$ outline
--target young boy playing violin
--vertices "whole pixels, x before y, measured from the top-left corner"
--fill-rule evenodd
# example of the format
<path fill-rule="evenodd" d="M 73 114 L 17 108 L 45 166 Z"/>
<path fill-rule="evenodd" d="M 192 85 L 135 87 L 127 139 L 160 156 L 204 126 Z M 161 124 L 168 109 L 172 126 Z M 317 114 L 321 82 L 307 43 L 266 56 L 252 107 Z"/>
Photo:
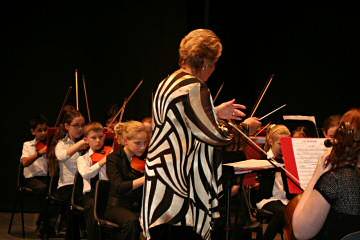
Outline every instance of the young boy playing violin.
<path fill-rule="evenodd" d="M 40 116 L 30 120 L 30 127 L 31 133 L 34 137 L 34 139 L 23 143 L 22 153 L 20 161 L 24 168 L 23 172 L 24 178 L 24 182 L 25 186 L 31 189 L 34 193 L 38 194 L 41 198 L 41 202 L 45 203 L 45 195 L 47 191 L 48 181 L 48 160 L 46 155 L 47 151 L 46 141 L 47 135 L 47 128 L 48 130 L 47 122 L 44 118 Z M 37 223 L 38 229 L 42 223 L 44 219 L 44 208 L 45 204 L 41 204 L 41 209 L 39 217 Z"/>
<path fill-rule="evenodd" d="M 88 235 L 89 240 L 93 239 L 97 239 L 96 226 L 93 214 L 95 186 L 97 179 L 101 179 L 108 180 L 106 173 L 106 161 L 107 155 L 112 152 L 112 148 L 108 146 L 104 146 L 105 135 L 103 126 L 97 122 L 93 122 L 86 125 L 84 129 L 84 141 L 89 144 L 89 149 L 84 155 L 80 156 L 77 160 L 77 167 L 79 172 L 83 179 L 83 192 L 84 196 L 83 200 L 85 208 L 86 227 Z"/>

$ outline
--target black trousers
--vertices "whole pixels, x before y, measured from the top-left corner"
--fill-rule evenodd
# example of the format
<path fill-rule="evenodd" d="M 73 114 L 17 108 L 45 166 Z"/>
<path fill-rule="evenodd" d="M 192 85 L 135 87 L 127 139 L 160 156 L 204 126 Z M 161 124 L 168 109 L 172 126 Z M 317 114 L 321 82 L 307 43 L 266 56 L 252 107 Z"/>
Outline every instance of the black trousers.
<path fill-rule="evenodd" d="M 45 221 L 46 216 L 45 214 L 47 210 L 47 205 L 46 196 L 48 188 L 49 178 L 48 176 L 36 176 L 34 177 L 25 179 L 24 182 L 25 187 L 27 187 L 33 190 L 33 192 L 39 196 L 40 210 L 39 218 L 38 219 L 36 223 L 38 227 L 42 227 L 40 225 L 44 224 L 43 222 Z"/>
<path fill-rule="evenodd" d="M 54 195 L 56 198 L 64 202 L 65 203 L 59 204 L 60 203 L 50 201 L 46 212 L 46 216 L 48 220 L 46 226 L 44 230 L 49 234 L 53 234 L 55 229 L 54 228 L 55 224 L 56 226 L 56 221 L 60 213 L 62 216 L 62 220 L 64 221 L 62 226 L 66 226 L 66 228 L 70 225 L 72 224 L 72 219 L 70 219 L 70 202 L 72 191 L 73 185 L 67 185 L 57 189 Z"/>
<path fill-rule="evenodd" d="M 138 240 L 141 232 L 141 227 L 139 221 L 139 212 L 135 212 L 123 207 L 111 205 L 109 205 L 106 211 L 106 218 L 118 224 L 119 224 L 120 228 L 118 231 L 114 231 L 112 238 L 112 239 L 121 240 Z"/>
<path fill-rule="evenodd" d="M 286 205 L 284 205 L 281 201 L 277 200 L 278 201 L 272 201 L 268 203 L 266 203 L 263 207 L 263 209 L 273 212 L 274 214 L 271 218 L 265 231 L 264 236 L 264 240 L 273 239 L 274 239 L 277 233 L 281 233 L 283 228 L 285 225 L 285 217 L 284 213 Z"/>
<path fill-rule="evenodd" d="M 175 226 L 168 224 L 162 224 L 155 227 L 151 228 L 150 229 L 151 240 L 198 240 L 202 240 L 202 237 L 194 231 L 192 227 L 186 226 Z"/>

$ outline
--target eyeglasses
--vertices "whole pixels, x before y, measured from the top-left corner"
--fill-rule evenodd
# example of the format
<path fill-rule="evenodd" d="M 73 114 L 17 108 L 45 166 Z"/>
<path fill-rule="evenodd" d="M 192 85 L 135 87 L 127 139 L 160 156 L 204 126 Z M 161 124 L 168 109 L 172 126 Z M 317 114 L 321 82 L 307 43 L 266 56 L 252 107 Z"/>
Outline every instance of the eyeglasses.
<path fill-rule="evenodd" d="M 71 124 L 70 126 L 75 128 L 80 129 L 84 128 L 84 125 L 76 124 Z"/>

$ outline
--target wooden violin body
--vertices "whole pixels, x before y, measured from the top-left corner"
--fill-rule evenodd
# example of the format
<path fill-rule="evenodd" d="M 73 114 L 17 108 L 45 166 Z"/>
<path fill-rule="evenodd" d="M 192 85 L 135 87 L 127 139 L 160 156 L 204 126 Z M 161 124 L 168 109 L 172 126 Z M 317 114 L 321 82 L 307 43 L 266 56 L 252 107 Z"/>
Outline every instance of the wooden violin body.
<path fill-rule="evenodd" d="M 145 159 L 142 159 L 136 156 L 133 156 L 131 162 L 130 161 L 131 168 L 139 172 L 144 173 L 145 171 L 145 163 L 146 163 Z"/>
<path fill-rule="evenodd" d="M 108 146 L 104 146 L 102 150 L 98 152 L 94 152 L 91 156 L 92 163 L 94 164 L 100 161 L 105 157 L 110 154 L 113 150 L 112 147 Z"/>

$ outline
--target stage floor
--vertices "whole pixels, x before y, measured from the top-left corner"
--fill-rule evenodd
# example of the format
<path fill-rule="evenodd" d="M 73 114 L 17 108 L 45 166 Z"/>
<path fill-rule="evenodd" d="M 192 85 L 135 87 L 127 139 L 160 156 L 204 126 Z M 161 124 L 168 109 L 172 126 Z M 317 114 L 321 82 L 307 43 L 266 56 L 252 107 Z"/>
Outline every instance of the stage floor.
<path fill-rule="evenodd" d="M 0 212 L 0 239 L 3 240 L 14 240 L 23 239 L 22 237 L 21 222 L 21 218 L 19 213 L 16 214 L 14 218 L 12 227 L 11 234 L 7 234 L 11 214 L 6 212 Z M 25 231 L 25 239 L 39 239 L 36 232 L 36 222 L 38 214 L 36 213 L 25 213 L 24 215 Z M 61 238 L 50 238 L 53 239 L 63 239 Z"/>
<path fill-rule="evenodd" d="M 23 239 L 22 237 L 21 224 L 21 218 L 19 212 L 15 215 L 13 224 L 11 234 L 7 233 L 11 214 L 7 212 L 0 212 L 0 240 L 18 240 Z M 25 239 L 41 239 L 37 236 L 36 229 L 36 222 L 38 214 L 36 213 L 25 213 L 24 215 L 25 229 Z M 243 238 L 238 238 L 238 237 L 236 233 L 232 233 L 232 238 L 230 239 L 235 240 L 233 239 L 239 240 Z M 279 234 L 278 234 L 275 239 L 277 240 L 281 240 L 281 238 Z M 55 240 L 58 239 L 64 239 L 62 238 L 50 238 Z"/>

